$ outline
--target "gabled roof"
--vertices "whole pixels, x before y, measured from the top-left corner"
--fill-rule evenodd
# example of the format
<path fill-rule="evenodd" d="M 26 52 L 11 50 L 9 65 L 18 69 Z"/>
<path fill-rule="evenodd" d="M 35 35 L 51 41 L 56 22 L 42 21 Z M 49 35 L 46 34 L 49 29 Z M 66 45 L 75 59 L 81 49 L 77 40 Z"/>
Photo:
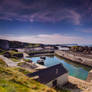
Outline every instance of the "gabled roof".
<path fill-rule="evenodd" d="M 39 81 L 41 83 L 45 84 L 51 81 L 52 80 L 53 80 L 62 75 L 68 72 L 64 67 L 62 64 L 59 64 L 52 66 L 48 68 L 41 70 L 38 71 L 33 73 L 27 74 L 28 77 L 33 77 L 38 76 L 40 77 L 36 80 Z"/>

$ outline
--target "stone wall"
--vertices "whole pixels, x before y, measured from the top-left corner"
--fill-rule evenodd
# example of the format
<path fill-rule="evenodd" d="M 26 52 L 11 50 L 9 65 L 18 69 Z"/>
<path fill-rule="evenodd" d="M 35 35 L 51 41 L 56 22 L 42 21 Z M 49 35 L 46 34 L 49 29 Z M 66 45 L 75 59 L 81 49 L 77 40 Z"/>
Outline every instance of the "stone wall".
<path fill-rule="evenodd" d="M 77 78 L 70 76 L 68 76 L 68 79 L 71 84 L 75 84 L 78 88 L 82 89 L 83 91 L 80 92 L 92 92 L 92 83 L 91 82 L 87 82 L 83 80 L 81 80 Z M 74 90 L 74 92 L 75 92 L 75 91 Z M 78 90 L 78 92 L 79 92 L 79 91 Z"/>
<path fill-rule="evenodd" d="M 88 82 L 92 82 L 92 70 L 90 71 L 89 71 L 87 79 Z"/>
<path fill-rule="evenodd" d="M 67 51 L 61 51 L 57 50 L 56 52 L 55 50 L 55 54 L 62 57 L 73 61 L 79 63 L 89 66 L 91 66 L 92 68 L 92 57 L 91 56 L 87 57 L 86 55 L 82 55 L 77 53 L 71 53 Z"/>
<path fill-rule="evenodd" d="M 57 87 L 61 88 L 62 86 L 68 82 L 68 73 L 66 73 L 55 79 L 56 81 L 57 79 Z M 53 87 L 53 81 L 55 80 L 50 81 L 49 83 L 45 84 L 50 87 Z"/>

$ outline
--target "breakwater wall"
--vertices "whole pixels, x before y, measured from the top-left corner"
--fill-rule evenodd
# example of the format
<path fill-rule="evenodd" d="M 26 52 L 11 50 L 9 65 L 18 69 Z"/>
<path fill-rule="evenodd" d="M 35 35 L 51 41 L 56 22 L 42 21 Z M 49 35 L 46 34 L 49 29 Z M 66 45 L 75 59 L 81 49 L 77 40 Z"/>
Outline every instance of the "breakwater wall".
<path fill-rule="evenodd" d="M 70 60 L 75 62 L 78 63 L 92 67 L 92 57 L 81 54 L 77 53 L 73 53 L 68 51 L 64 51 L 56 50 L 55 53 L 57 55 Z"/>

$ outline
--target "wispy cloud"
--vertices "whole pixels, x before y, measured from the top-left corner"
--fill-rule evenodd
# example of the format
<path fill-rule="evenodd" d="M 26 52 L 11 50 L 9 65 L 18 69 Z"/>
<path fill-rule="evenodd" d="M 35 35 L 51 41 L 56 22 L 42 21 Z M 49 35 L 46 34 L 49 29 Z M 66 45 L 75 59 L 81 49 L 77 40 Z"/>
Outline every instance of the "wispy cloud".
<path fill-rule="evenodd" d="M 53 44 L 65 44 L 70 43 L 68 44 L 73 43 L 83 44 L 92 43 L 92 41 L 84 38 L 82 37 L 67 35 L 53 34 L 40 34 L 38 35 L 24 36 L 20 36 L 6 35 L 0 35 L 1 40 L 2 39 L 15 40 L 24 42 L 37 43 Z"/>
<path fill-rule="evenodd" d="M 81 15 L 75 10 L 71 8 L 66 7 L 62 7 L 64 6 L 64 1 L 58 0 L 59 1 L 53 0 L 28 0 L 24 1 L 26 0 L 3 0 L 1 5 L 0 6 L 0 19 L 11 20 L 25 21 L 36 22 L 34 21 L 43 22 L 59 22 L 64 20 L 75 25 L 80 25 L 81 17 Z M 57 5 L 56 3 L 57 1 Z"/>
<path fill-rule="evenodd" d="M 82 32 L 87 33 L 91 33 L 92 35 L 92 29 L 85 29 L 87 30 L 82 30 Z"/>

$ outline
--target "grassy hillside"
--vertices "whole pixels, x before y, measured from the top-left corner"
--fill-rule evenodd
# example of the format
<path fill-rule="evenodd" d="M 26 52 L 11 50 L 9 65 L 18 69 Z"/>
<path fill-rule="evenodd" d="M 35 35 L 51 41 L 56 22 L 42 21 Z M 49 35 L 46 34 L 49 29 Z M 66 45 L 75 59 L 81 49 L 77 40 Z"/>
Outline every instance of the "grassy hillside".
<path fill-rule="evenodd" d="M 7 67 L 4 61 L 0 59 L 0 92 L 54 92 L 56 91 L 52 89 L 47 87 L 47 86 L 41 84 L 25 76 L 23 73 L 18 71 L 20 69 L 16 69 L 8 67 Z"/>

